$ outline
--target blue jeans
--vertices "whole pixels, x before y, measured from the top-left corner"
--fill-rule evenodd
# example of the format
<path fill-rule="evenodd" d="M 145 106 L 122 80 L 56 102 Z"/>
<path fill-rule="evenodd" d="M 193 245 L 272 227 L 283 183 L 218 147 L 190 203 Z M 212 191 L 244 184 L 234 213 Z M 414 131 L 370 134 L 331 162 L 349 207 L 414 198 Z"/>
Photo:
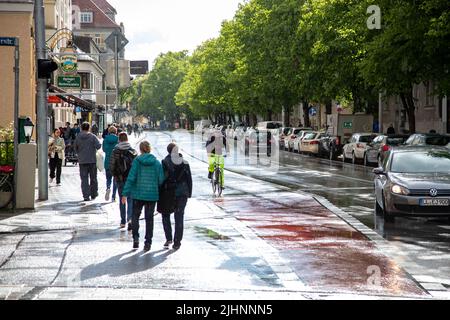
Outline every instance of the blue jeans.
<path fill-rule="evenodd" d="M 127 221 L 131 221 L 132 220 L 133 212 L 133 201 L 131 197 L 127 197 L 127 203 L 126 205 L 122 204 L 121 199 L 123 194 L 123 190 L 125 185 L 125 182 L 117 182 L 116 184 L 117 186 L 119 198 L 119 203 L 121 220 L 121 224 L 126 224 Z"/>
<path fill-rule="evenodd" d="M 174 214 L 175 222 L 175 233 L 173 239 L 172 237 L 171 214 L 162 214 L 162 219 L 164 231 L 165 233 L 166 241 L 170 241 L 174 240 L 174 244 L 180 245 L 183 237 L 184 223 L 184 215 L 185 209 L 187 202 L 187 197 L 176 197 L 176 206 Z"/>
<path fill-rule="evenodd" d="M 113 199 L 117 198 L 116 197 L 117 188 L 116 183 L 117 182 L 113 181 L 113 177 L 110 169 L 105 169 L 106 177 L 106 185 L 107 189 L 109 189 L 111 188 L 111 184 L 113 184 L 112 200 Z"/>

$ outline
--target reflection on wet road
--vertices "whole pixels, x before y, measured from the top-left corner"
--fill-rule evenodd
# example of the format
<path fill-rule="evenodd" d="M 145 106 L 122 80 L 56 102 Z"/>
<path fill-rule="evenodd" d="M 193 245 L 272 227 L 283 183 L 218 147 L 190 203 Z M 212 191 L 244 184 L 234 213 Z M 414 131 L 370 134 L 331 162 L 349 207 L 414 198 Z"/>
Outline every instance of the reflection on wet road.
<path fill-rule="evenodd" d="M 436 282 L 442 285 L 439 289 L 445 290 L 450 288 L 450 226 L 448 218 L 430 218 L 400 217 L 393 223 L 385 223 L 382 218 L 375 216 L 374 211 L 374 200 L 372 167 L 367 167 L 334 161 L 282 151 L 279 152 L 279 161 L 271 166 L 257 166 L 250 163 L 234 144 L 226 161 L 226 168 L 231 171 L 286 187 L 289 190 L 306 192 L 324 197 L 334 205 L 353 216 L 383 237 L 395 248 L 388 253 L 398 261 L 402 261 L 408 267 L 408 271 L 421 282 L 433 284 Z M 200 137 L 184 132 L 171 133 L 172 138 L 182 145 L 183 151 L 198 159 L 204 159 L 204 142 Z M 226 190 L 225 196 L 233 194 L 234 190 Z"/>

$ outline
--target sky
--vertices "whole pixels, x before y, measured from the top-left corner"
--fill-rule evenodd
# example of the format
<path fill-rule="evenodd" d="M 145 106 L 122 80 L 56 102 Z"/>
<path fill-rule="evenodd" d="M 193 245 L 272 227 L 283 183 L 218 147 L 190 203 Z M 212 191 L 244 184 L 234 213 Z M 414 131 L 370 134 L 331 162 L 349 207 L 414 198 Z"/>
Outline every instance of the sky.
<path fill-rule="evenodd" d="M 129 42 L 126 48 L 125 58 L 129 60 L 148 60 L 151 66 L 155 58 L 162 52 L 187 50 L 191 52 L 204 41 L 219 35 L 222 21 L 232 19 L 238 7 L 244 0 L 108 0 L 117 10 L 116 22 L 123 22 L 125 26 L 125 34 Z"/>

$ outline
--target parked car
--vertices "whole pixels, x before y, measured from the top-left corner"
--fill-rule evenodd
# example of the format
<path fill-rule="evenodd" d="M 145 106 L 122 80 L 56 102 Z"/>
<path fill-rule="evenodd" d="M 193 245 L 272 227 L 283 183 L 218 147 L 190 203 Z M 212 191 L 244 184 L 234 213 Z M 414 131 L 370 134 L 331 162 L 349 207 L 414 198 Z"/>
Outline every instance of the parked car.
<path fill-rule="evenodd" d="M 397 146 L 403 145 L 409 137 L 409 135 L 378 135 L 372 142 L 368 144 L 368 147 L 364 159 L 364 165 L 368 165 L 374 163 L 378 164 L 379 167 L 383 162 L 388 151 Z"/>
<path fill-rule="evenodd" d="M 328 133 L 327 133 L 322 136 L 322 137 L 319 142 L 319 155 L 329 159 L 331 160 L 335 160 L 342 154 L 343 146 L 344 145 L 341 140 L 341 138 L 337 136 L 333 136 Z"/>
<path fill-rule="evenodd" d="M 344 145 L 342 155 L 343 153 L 343 162 L 346 162 L 347 159 L 352 159 L 352 163 L 354 164 L 358 161 L 362 161 L 364 159 L 367 149 L 367 145 L 373 141 L 377 136 L 377 134 L 371 133 L 357 133 L 353 134 L 349 142 Z"/>
<path fill-rule="evenodd" d="M 450 151 L 447 147 L 431 146 L 422 146 L 420 147 L 398 147 L 389 151 L 382 166 L 373 170 L 375 176 L 374 180 L 375 190 L 375 210 L 378 215 L 383 215 L 385 220 L 392 221 L 397 215 L 430 216 L 450 216 Z"/>
<path fill-rule="evenodd" d="M 311 129 L 304 129 L 306 130 L 301 130 L 297 135 L 293 142 L 293 146 L 292 150 L 295 152 L 296 151 L 300 153 L 300 149 L 301 143 L 307 134 L 309 134 L 315 132 Z"/>
<path fill-rule="evenodd" d="M 285 141 L 286 137 L 290 135 L 293 129 L 294 128 L 289 127 L 285 127 L 280 129 L 281 131 L 279 137 L 280 140 L 279 141 L 280 148 L 284 150 L 285 148 Z"/>
<path fill-rule="evenodd" d="M 406 145 L 417 146 L 425 145 L 442 146 L 447 146 L 450 142 L 450 136 L 446 135 L 436 134 L 424 134 L 418 133 L 420 134 L 414 134 L 409 137 L 405 143 Z"/>
<path fill-rule="evenodd" d="M 305 135 L 300 145 L 300 153 L 304 153 L 308 154 L 317 155 L 319 154 L 319 142 L 321 138 L 325 133 L 319 132 L 313 132 Z"/>
<path fill-rule="evenodd" d="M 301 132 L 302 128 L 292 128 L 292 129 L 288 135 L 287 134 L 284 140 L 284 146 L 285 150 L 289 151 L 293 151 L 293 145 L 294 141 L 297 137 L 297 135 Z"/>
<path fill-rule="evenodd" d="M 247 129 L 247 127 L 243 126 L 237 126 L 233 133 L 233 139 L 236 140 L 242 140 Z"/>

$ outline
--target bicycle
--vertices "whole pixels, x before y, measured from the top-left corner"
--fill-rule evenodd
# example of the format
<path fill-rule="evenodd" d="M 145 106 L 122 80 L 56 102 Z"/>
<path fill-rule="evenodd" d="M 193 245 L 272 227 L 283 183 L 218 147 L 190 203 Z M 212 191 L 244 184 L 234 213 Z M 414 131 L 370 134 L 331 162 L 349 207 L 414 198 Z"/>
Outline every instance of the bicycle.
<path fill-rule="evenodd" d="M 12 202 L 14 195 L 14 190 L 12 178 L 13 177 L 14 167 L 10 166 L 0 166 L 0 209 L 6 208 Z"/>
<path fill-rule="evenodd" d="M 214 166 L 214 170 L 212 176 L 211 183 L 212 185 L 213 195 L 219 197 L 222 195 L 224 182 L 223 181 L 223 170 L 220 165 L 219 156 L 216 156 L 215 159 Z"/>

